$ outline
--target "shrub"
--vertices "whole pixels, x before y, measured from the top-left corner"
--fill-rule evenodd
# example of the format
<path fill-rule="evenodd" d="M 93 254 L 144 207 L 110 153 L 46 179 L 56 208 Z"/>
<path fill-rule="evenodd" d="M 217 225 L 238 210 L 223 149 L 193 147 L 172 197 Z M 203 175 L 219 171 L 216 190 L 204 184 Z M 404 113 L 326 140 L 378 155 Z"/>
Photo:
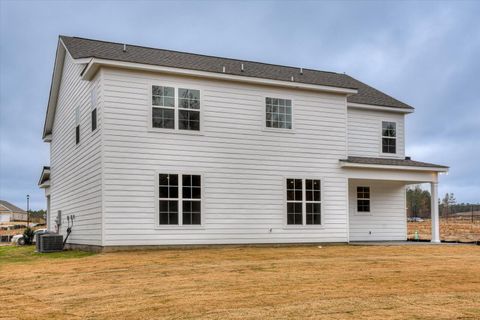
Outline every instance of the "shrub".
<path fill-rule="evenodd" d="M 24 231 L 23 236 L 25 241 L 25 245 L 31 245 L 33 242 L 34 236 L 34 232 L 31 228 L 27 227 Z"/>

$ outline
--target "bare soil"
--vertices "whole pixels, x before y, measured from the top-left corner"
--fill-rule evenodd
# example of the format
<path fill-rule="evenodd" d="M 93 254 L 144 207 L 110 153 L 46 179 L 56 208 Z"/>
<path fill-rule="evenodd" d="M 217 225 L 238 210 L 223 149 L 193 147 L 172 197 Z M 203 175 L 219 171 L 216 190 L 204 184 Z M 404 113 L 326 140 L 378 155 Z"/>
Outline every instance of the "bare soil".
<path fill-rule="evenodd" d="M 445 218 L 440 218 L 440 234 L 441 240 L 467 242 L 480 241 L 480 219 L 475 218 L 473 222 L 471 221 L 470 217 L 451 217 L 447 219 Z M 408 239 L 414 239 L 415 231 L 418 231 L 419 237 L 421 239 L 431 239 L 431 221 L 428 219 L 422 222 L 408 222 Z"/>
<path fill-rule="evenodd" d="M 11 248 L 0 256 L 4 263 L 0 265 L 0 318 L 5 319 L 480 319 L 480 246 L 467 245 L 363 246 L 335 246 L 249 247 L 220 247 L 204 249 L 164 250 L 109 253 L 85 256 L 69 253 L 49 257 L 30 253 L 23 261 L 21 252 Z"/>

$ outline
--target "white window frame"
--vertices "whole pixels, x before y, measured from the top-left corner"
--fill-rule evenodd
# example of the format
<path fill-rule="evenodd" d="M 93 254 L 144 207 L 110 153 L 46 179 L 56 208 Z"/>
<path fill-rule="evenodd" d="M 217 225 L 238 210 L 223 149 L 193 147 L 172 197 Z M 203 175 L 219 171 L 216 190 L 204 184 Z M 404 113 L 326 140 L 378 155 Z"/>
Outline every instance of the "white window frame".
<path fill-rule="evenodd" d="M 262 99 L 262 109 L 261 109 L 263 114 L 262 117 L 262 131 L 270 132 L 287 133 L 295 133 L 295 112 L 294 99 L 292 96 L 288 95 L 280 95 L 277 93 L 271 93 L 273 94 L 268 94 L 263 96 Z M 266 118 L 266 99 L 268 98 L 277 99 L 290 100 L 291 102 L 291 110 L 292 112 L 291 116 L 292 120 L 292 125 L 291 129 L 285 128 L 279 128 L 267 127 L 266 124 L 267 119 Z"/>
<path fill-rule="evenodd" d="M 371 185 L 363 184 L 358 184 L 360 185 L 355 185 L 354 189 L 355 195 L 355 210 L 354 212 L 358 215 L 372 215 L 372 190 Z M 369 200 L 369 207 L 370 211 L 358 211 L 358 200 Z M 364 198 L 358 198 L 358 188 L 360 187 L 368 187 L 369 189 L 369 197 L 368 199 Z"/>
<path fill-rule="evenodd" d="M 155 229 L 161 230 L 168 229 L 204 229 L 205 217 L 204 205 L 205 199 L 205 191 L 204 184 L 205 186 L 204 174 L 199 172 L 192 172 L 187 170 L 178 172 L 173 172 L 169 170 L 155 170 L 154 187 L 154 191 L 155 197 L 154 201 L 155 215 Z M 183 175 L 199 175 L 201 180 L 201 198 L 192 200 L 194 201 L 199 200 L 200 202 L 201 213 L 200 214 L 200 224 L 192 225 L 193 224 L 183 225 L 183 201 L 190 201 L 193 199 L 187 199 L 183 199 Z M 178 201 L 178 225 L 170 225 L 160 224 L 159 209 L 159 200 L 169 200 Z M 178 175 L 178 198 L 165 198 L 159 199 L 159 175 L 162 174 Z"/>
<path fill-rule="evenodd" d="M 325 199 L 324 178 L 316 176 L 300 176 L 291 175 L 283 177 L 283 196 L 284 208 L 283 213 L 284 219 L 284 229 L 324 229 L 325 225 L 325 216 L 324 207 Z M 302 179 L 302 224 L 298 225 L 288 224 L 288 220 L 287 189 L 287 179 Z M 321 224 L 306 224 L 306 203 L 315 203 L 319 201 L 306 201 L 306 180 L 320 180 L 320 214 Z"/>
<path fill-rule="evenodd" d="M 147 127 L 148 131 L 153 132 L 171 133 L 193 135 L 203 135 L 204 129 L 204 119 L 203 121 L 205 107 L 204 106 L 203 88 L 195 84 L 185 83 L 180 83 L 168 81 L 155 81 L 148 84 L 148 89 L 147 106 L 148 112 Z M 178 90 L 179 88 L 193 90 L 198 90 L 200 93 L 200 109 L 188 109 L 200 112 L 200 131 L 179 129 L 179 97 Z M 174 107 L 154 106 L 152 102 L 153 86 L 168 87 L 174 87 Z M 152 119 L 154 107 L 174 109 L 174 128 L 161 128 L 153 127 Z"/>
<path fill-rule="evenodd" d="M 380 123 L 380 155 L 384 156 L 385 157 L 397 157 L 398 155 L 398 123 L 397 121 L 389 120 L 381 120 Z M 395 153 L 387 153 L 383 152 L 383 138 L 386 138 L 395 139 Z M 394 123 L 395 125 L 395 137 L 391 137 L 383 136 L 383 122 L 387 122 Z"/>

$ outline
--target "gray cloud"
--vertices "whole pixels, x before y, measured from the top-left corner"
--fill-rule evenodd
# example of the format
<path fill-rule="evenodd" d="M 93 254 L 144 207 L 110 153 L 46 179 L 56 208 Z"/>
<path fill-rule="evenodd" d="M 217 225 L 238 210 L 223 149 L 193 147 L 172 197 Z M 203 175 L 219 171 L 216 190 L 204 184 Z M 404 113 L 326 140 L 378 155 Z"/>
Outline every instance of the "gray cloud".
<path fill-rule="evenodd" d="M 33 208 L 44 208 L 43 193 L 36 186 L 41 167 L 48 162 L 48 145 L 40 141 L 58 34 L 65 34 L 172 49 L 348 73 L 416 107 L 416 112 L 407 118 L 407 151 L 413 158 L 450 165 L 450 175 L 441 177 L 440 192 L 455 192 L 458 201 L 480 201 L 480 175 L 477 171 L 480 155 L 480 107 L 478 76 L 480 72 L 480 26 L 477 16 L 480 11 L 480 4 L 475 2 L 246 2 L 164 2 L 142 1 L 95 2 L 21 1 L 0 1 L 0 197 L 24 207 L 26 193 L 31 193 Z"/>

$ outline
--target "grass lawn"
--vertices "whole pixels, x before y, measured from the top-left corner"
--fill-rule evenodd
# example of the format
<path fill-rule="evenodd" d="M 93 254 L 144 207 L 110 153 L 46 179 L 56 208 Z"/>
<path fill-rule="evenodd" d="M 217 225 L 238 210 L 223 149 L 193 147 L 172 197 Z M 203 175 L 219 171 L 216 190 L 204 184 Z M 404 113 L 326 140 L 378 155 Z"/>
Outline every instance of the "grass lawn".
<path fill-rule="evenodd" d="M 480 246 L 445 245 L 429 246 L 343 246 L 256 247 L 229 247 L 204 249 L 122 252 L 91 255 L 77 252 L 71 252 L 43 255 L 32 254 L 33 248 L 0 247 L 0 319 L 160 319 L 164 318 L 185 319 L 288 319 L 292 318 L 315 319 L 480 319 Z"/>

